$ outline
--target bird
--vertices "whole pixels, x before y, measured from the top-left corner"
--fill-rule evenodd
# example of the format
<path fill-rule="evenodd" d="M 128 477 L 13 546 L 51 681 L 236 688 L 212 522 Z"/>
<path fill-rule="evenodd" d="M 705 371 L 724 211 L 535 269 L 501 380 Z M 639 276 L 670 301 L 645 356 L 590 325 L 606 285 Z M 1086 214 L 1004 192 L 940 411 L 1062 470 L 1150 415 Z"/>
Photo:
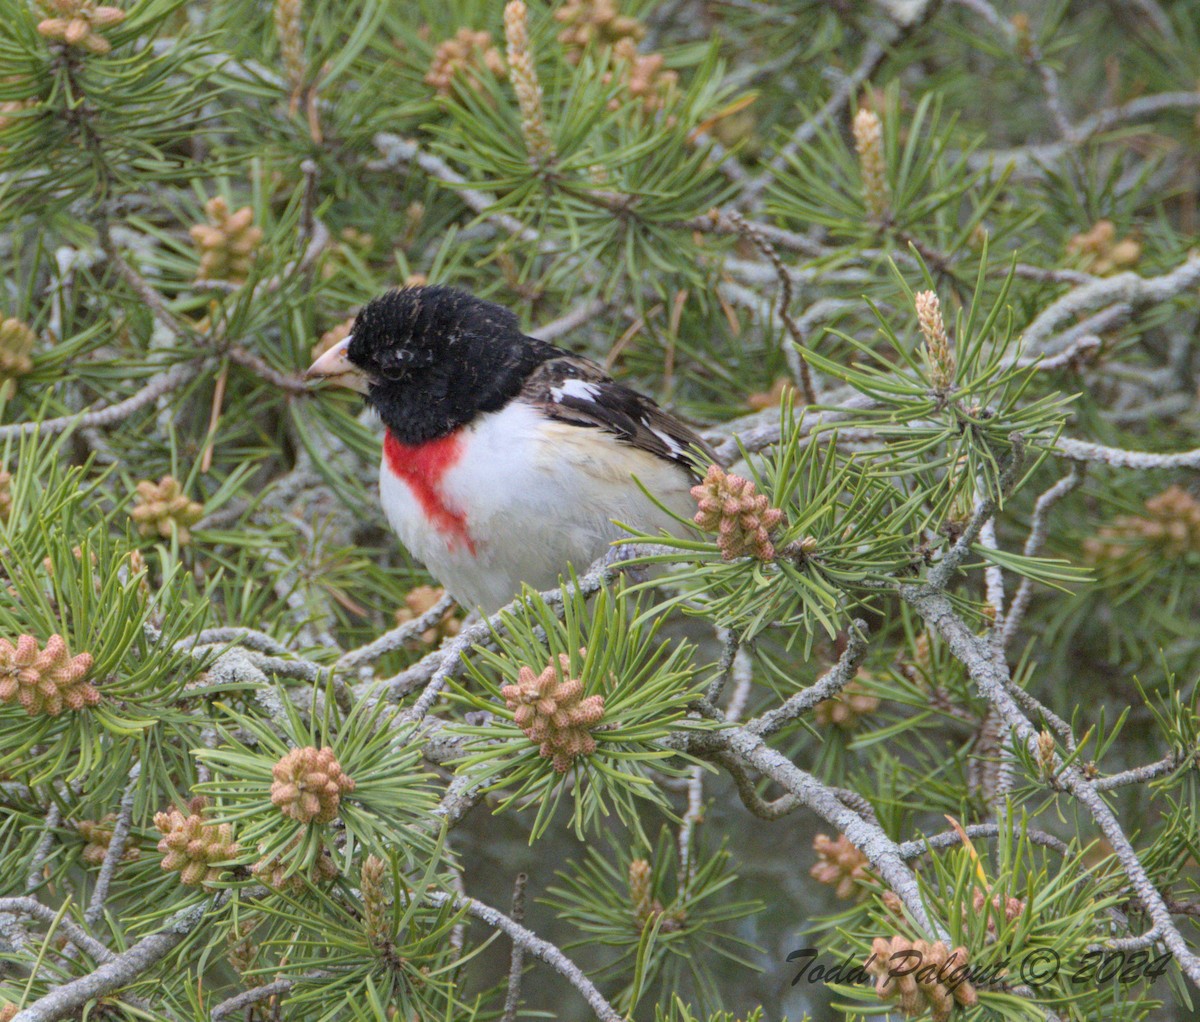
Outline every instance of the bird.
<path fill-rule="evenodd" d="M 443 284 L 391 289 L 361 307 L 349 335 L 314 360 L 304 377 L 360 392 L 384 424 L 379 486 L 382 511 L 401 542 L 463 608 L 491 614 L 518 597 L 524 583 L 540 591 L 555 588 L 570 566 L 582 571 L 613 550 L 613 541 L 629 534 L 623 525 L 653 535 L 662 530 L 678 535 L 697 507 L 689 491 L 713 453 L 696 433 L 643 394 L 613 379 L 596 362 L 525 334 L 511 309 Z"/>

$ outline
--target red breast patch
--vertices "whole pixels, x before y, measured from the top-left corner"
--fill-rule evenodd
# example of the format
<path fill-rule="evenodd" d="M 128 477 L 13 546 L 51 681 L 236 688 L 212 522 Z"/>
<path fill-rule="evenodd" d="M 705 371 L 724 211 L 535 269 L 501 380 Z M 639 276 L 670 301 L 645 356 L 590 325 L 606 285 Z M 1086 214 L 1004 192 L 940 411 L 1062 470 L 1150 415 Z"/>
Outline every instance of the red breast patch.
<path fill-rule="evenodd" d="M 387 466 L 393 474 L 405 483 L 435 529 L 447 538 L 452 548 L 457 542 L 464 542 L 471 553 L 475 554 L 475 545 L 467 529 L 466 515 L 447 506 L 441 491 L 441 478 L 461 458 L 462 448 L 458 433 L 416 445 L 403 444 L 388 431 L 383 442 Z"/>

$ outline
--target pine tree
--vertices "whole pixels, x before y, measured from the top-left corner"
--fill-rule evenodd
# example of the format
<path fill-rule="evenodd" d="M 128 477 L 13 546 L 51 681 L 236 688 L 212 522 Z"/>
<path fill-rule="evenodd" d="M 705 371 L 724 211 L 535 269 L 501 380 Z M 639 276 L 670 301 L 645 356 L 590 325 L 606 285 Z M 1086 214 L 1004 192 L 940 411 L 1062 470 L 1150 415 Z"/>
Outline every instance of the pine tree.
<path fill-rule="evenodd" d="M 250 0 L 0 0 L 0 1019 L 513 1020 L 517 1014 L 717 1022 L 798 1016 L 975 1019 L 1185 1019 L 1200 979 L 1199 713 L 1200 507 L 1195 328 L 1200 312 L 1195 193 L 1200 138 L 1200 19 L 1194 0 L 1016 6 L 992 1 L 567 0 L 563 3 Z M 387 286 L 448 282 L 513 307 L 531 333 L 592 356 L 699 428 L 718 453 L 677 536 L 631 534 L 620 564 L 577 565 L 558 590 L 524 593 L 488 621 L 468 620 L 397 544 L 377 508 L 378 426 L 355 399 L 311 392 L 300 373 Z"/>

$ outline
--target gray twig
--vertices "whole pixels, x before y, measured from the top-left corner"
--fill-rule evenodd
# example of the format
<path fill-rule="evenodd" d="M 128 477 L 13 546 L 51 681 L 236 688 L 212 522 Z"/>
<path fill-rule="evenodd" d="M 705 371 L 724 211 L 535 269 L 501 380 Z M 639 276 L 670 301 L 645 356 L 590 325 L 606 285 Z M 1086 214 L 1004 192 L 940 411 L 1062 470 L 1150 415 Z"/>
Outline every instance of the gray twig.
<path fill-rule="evenodd" d="M 521 943 L 514 939 L 512 948 L 508 984 L 501 1022 L 515 1022 L 519 1005 L 524 964 L 524 949 Z M 528 877 L 525 872 L 517 874 L 514 883 L 511 917 L 514 923 L 520 924 L 524 922 L 525 890 Z"/>
<path fill-rule="evenodd" d="M 558 948 L 497 910 L 473 898 L 439 892 L 428 892 L 427 897 L 435 904 L 449 903 L 467 912 L 490 926 L 503 932 L 522 947 L 524 951 L 549 965 L 581 993 L 597 1017 L 604 1022 L 621 1022 L 622 1017 L 603 996 L 581 969 Z M 19 1017 L 19 1022 L 27 1022 Z"/>
<path fill-rule="evenodd" d="M 398 627 L 391 630 L 364 646 L 349 651 L 341 656 L 334 666 L 334 671 L 341 671 L 374 661 L 389 653 L 402 649 L 411 640 L 437 625 L 453 606 L 455 602 L 451 596 L 445 595 L 430 608 L 415 619 L 405 622 Z"/>
<path fill-rule="evenodd" d="M 1032 517 L 1030 529 L 1023 551 L 1025 557 L 1036 557 L 1041 550 L 1046 540 L 1048 518 L 1051 511 L 1059 502 L 1081 485 L 1085 471 L 1078 465 L 1073 465 L 1068 475 L 1061 479 L 1037 499 Z M 1027 577 L 1021 581 L 1005 616 L 1002 635 L 1002 646 L 1008 646 L 1012 641 L 1023 620 L 1032 596 L 1033 580 Z"/>
<path fill-rule="evenodd" d="M 27 914 L 59 931 L 78 948 L 102 964 L 113 960 L 116 956 L 111 950 L 66 915 L 43 904 L 33 897 L 11 897 L 0 899 L 0 913 L 8 915 Z"/>
<path fill-rule="evenodd" d="M 127 784 L 120 803 L 112 834 L 101 865 L 93 893 L 84 917 L 86 925 L 94 926 L 103 916 L 111 882 L 117 865 L 123 858 L 130 830 L 134 804 L 138 791 L 138 783 L 141 772 L 141 762 L 133 764 L 129 772 Z"/>
<path fill-rule="evenodd" d="M 42 873 L 44 865 L 52 849 L 55 836 L 54 832 L 59 825 L 61 818 L 61 809 L 57 803 L 52 803 L 47 811 L 43 829 L 43 833 L 34 852 L 32 863 L 26 880 L 25 889 L 28 894 L 39 888 L 44 879 Z"/>
<path fill-rule="evenodd" d="M 855 676 L 868 648 L 867 639 L 868 627 L 865 621 L 856 618 L 851 624 L 846 648 L 836 664 L 815 683 L 792 696 L 781 705 L 748 722 L 745 726 L 745 731 L 763 738 L 768 737 L 798 718 L 819 703 L 834 696 L 844 688 Z"/>
<path fill-rule="evenodd" d="M 88 1002 L 127 985 L 137 979 L 164 958 L 200 924 L 214 907 L 214 901 L 204 901 L 190 906 L 171 917 L 160 931 L 144 938 L 124 952 L 114 957 L 86 975 L 56 987 L 17 1013 L 11 1022 L 52 1022 L 69 1017 L 84 1007 Z M 219 905 L 229 898 L 229 894 L 223 894 L 214 899 Z"/>

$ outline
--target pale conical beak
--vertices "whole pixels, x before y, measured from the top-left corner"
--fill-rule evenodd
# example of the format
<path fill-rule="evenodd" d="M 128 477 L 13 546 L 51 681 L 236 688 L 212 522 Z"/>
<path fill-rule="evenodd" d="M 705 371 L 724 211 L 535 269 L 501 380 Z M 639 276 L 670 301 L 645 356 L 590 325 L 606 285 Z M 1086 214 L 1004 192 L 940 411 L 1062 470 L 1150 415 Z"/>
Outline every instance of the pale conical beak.
<path fill-rule="evenodd" d="M 347 353 L 352 337 L 347 337 L 319 357 L 303 375 L 306 380 L 325 379 L 332 385 L 344 387 L 364 394 L 368 393 L 368 380 L 365 374 L 349 360 Z"/>

